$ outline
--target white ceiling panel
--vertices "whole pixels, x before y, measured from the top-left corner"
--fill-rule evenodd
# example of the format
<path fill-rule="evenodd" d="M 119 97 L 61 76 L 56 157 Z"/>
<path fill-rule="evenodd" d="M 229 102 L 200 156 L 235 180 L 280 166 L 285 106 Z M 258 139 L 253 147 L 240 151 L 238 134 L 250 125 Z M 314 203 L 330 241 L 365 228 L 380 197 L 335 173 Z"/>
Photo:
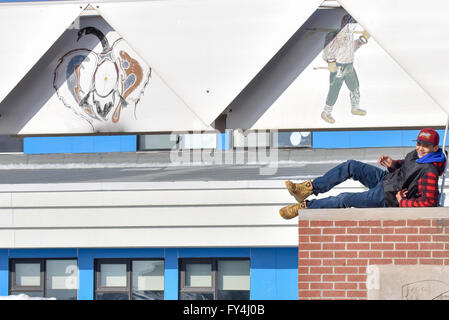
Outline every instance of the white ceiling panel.
<path fill-rule="evenodd" d="M 0 77 L 0 101 L 2 101 L 6 96 L 58 38 L 72 23 L 77 17 L 86 5 L 74 4 L 67 4 L 58 2 L 49 4 L 4 4 L 0 5 L 0 20 L 3 27 L 0 30 L 0 38 L 2 42 L 0 49 L 0 68 L 2 71 L 2 77 Z"/>
<path fill-rule="evenodd" d="M 306 1 L 288 0 L 167 0 L 161 1 L 118 2 L 100 3 L 93 5 L 102 16 L 158 74 L 161 78 L 186 104 L 192 111 L 207 124 L 212 123 L 215 119 L 299 28 L 320 4 L 322 0 L 310 0 Z"/>

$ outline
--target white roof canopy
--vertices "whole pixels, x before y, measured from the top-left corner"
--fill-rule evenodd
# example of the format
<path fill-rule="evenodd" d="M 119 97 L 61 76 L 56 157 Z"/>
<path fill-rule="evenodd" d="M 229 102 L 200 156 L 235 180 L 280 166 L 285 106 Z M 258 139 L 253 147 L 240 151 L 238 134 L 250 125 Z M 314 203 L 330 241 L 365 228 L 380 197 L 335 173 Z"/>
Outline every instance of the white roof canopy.
<path fill-rule="evenodd" d="M 165 0 L 161 1 L 144 1 L 100 2 L 91 4 L 101 17 L 82 18 L 84 26 L 102 28 L 111 46 L 119 43 L 113 60 L 92 33 L 81 36 L 69 27 L 86 7 L 86 3 L 62 2 L 0 5 L 1 36 L 0 61 L 2 69 L 0 84 L 0 134 L 60 134 L 160 132 L 210 130 L 212 122 L 228 107 L 232 108 L 227 127 L 249 129 L 327 129 L 444 126 L 449 109 L 449 72 L 445 64 L 449 53 L 449 4 L 442 0 L 425 3 L 420 0 L 337 0 L 344 8 L 319 8 L 323 0 Z M 354 40 L 365 30 L 371 34 L 369 41 L 358 49 L 352 62 L 356 75 L 350 80 L 344 79 L 332 112 L 337 121 L 331 125 L 320 118 L 329 88 L 329 73 L 323 54 L 323 44 L 327 31 L 340 29 L 342 15 L 351 14 L 358 22 Z M 92 100 L 90 110 L 78 92 L 87 93 L 90 77 L 74 82 L 76 71 L 86 74 L 86 70 L 99 70 L 101 64 L 101 71 L 95 73 L 95 95 L 100 91 L 99 80 L 104 91 L 108 88 L 107 79 L 129 77 L 121 83 L 122 89 L 131 88 L 133 79 L 130 66 L 140 65 L 145 71 L 127 101 L 125 91 L 115 88 L 117 95 Z M 351 108 L 355 101 L 368 112 L 366 116 L 352 115 Z M 96 101 L 107 106 L 109 98 L 114 104 L 109 115 L 94 106 Z M 120 122 L 107 123 L 97 115 L 105 113 L 109 118 L 121 115 Z M 354 98 L 353 86 L 355 77 L 360 95 Z M 122 51 L 127 57 L 118 59 Z M 114 74 L 120 67 L 122 74 Z"/>

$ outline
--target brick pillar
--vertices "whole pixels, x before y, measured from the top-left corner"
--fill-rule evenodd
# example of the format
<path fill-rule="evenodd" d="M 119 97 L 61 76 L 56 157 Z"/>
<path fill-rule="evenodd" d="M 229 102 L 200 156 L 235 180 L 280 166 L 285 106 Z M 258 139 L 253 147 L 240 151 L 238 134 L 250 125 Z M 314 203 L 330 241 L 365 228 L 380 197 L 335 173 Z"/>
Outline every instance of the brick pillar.
<path fill-rule="evenodd" d="M 449 220 L 440 217 L 449 215 L 449 208 L 431 208 L 439 211 L 436 218 L 416 218 L 421 215 L 419 211 L 411 209 L 411 217 L 407 217 L 407 212 L 399 208 L 380 209 L 383 213 L 379 218 L 378 209 L 361 210 L 351 209 L 341 209 L 343 214 L 333 208 L 331 216 L 320 210 L 313 214 L 309 212 L 299 218 L 299 264 L 298 273 L 299 299 L 367 299 L 367 268 L 371 265 L 449 265 Z M 428 213 L 427 208 L 423 208 L 421 214 Z M 329 219 L 335 214 L 337 219 Z M 393 216 L 400 220 L 392 220 Z"/>

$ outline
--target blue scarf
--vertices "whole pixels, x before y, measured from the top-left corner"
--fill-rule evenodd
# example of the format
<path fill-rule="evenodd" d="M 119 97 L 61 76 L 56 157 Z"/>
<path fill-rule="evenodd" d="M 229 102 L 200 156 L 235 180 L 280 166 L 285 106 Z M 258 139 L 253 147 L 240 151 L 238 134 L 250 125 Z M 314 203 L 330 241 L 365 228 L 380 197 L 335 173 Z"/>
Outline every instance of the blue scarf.
<path fill-rule="evenodd" d="M 419 163 L 423 164 L 424 163 L 443 162 L 446 160 L 445 156 L 441 148 L 438 151 L 430 153 L 422 157 L 417 159 L 416 162 Z"/>

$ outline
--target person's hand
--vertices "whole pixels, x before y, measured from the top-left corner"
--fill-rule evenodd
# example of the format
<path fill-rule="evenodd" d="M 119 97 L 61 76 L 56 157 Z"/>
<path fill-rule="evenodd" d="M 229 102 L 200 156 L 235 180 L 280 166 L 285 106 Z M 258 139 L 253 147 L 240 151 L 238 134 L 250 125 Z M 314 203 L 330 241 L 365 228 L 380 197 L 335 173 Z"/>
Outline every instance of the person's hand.
<path fill-rule="evenodd" d="M 403 189 L 399 191 L 396 194 L 396 198 L 399 203 L 402 199 L 406 198 L 406 196 L 408 191 L 407 189 Z"/>
<path fill-rule="evenodd" d="M 336 62 L 329 62 L 328 65 L 328 69 L 331 73 L 336 72 L 337 72 L 337 67 Z"/>
<path fill-rule="evenodd" d="M 369 31 L 368 33 L 365 29 L 365 31 L 363 31 L 362 35 L 367 41 L 370 37 Z"/>
<path fill-rule="evenodd" d="M 388 156 L 384 155 L 383 155 L 379 158 L 378 162 L 380 165 L 385 167 L 390 168 L 393 166 L 394 162 L 392 158 Z"/>

